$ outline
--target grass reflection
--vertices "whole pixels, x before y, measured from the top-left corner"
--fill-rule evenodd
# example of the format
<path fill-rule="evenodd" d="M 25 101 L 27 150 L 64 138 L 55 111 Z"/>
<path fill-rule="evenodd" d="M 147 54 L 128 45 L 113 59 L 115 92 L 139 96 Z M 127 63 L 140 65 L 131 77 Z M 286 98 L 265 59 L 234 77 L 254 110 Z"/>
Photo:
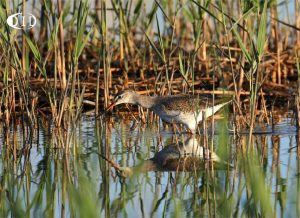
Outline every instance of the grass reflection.
<path fill-rule="evenodd" d="M 257 216 L 261 217 L 299 215 L 299 209 L 299 175 L 299 161 L 295 144 L 295 136 L 273 135 L 254 135 L 253 146 L 247 149 L 248 138 L 242 137 L 238 139 L 222 130 L 226 124 L 218 121 L 216 127 L 217 133 L 214 137 L 214 148 L 215 152 L 212 156 L 209 149 L 202 147 L 202 135 L 198 136 L 192 140 L 185 136 L 169 134 L 167 130 L 159 131 L 155 128 L 146 126 L 132 132 L 130 123 L 120 121 L 111 126 L 109 122 L 103 121 L 84 120 L 74 133 L 71 140 L 76 146 L 75 153 L 66 154 L 61 146 L 57 146 L 59 141 L 45 129 L 32 135 L 32 145 L 27 147 L 28 140 L 18 139 L 13 135 L 21 135 L 20 131 L 9 135 L 9 138 L 0 138 L 4 148 L 8 148 L 13 143 L 17 144 L 16 161 L 13 153 L 6 149 L 1 150 L 0 212 L 2 217 L 41 217 L 82 217 L 141 216 L 150 217 L 161 216 L 165 217 L 174 216 L 214 216 L 237 217 L 243 216 L 250 217 Z M 125 178 L 119 173 L 124 169 L 132 171 Z M 209 158 L 219 156 L 214 160 Z M 152 132 L 152 137 L 148 134 Z"/>

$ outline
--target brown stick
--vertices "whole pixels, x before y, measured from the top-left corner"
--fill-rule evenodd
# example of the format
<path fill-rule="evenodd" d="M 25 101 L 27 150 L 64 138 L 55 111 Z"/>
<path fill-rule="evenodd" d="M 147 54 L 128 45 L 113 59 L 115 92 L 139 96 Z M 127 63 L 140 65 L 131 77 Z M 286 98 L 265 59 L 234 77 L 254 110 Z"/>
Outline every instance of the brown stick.
<path fill-rule="evenodd" d="M 23 31 L 22 34 L 22 70 L 23 78 L 25 78 L 26 70 L 26 44 L 25 35 L 25 31 Z M 27 1 L 23 0 L 22 4 L 23 16 L 26 12 L 26 2 Z"/>
<path fill-rule="evenodd" d="M 58 13 L 60 17 L 59 18 L 59 40 L 60 44 L 59 55 L 61 66 L 60 64 L 60 69 L 58 69 L 59 73 L 60 73 L 61 83 L 62 89 L 65 90 L 66 86 L 66 79 L 65 64 L 64 47 L 64 36 L 63 31 L 62 14 L 62 9 L 61 0 L 57 0 L 58 8 Z"/>

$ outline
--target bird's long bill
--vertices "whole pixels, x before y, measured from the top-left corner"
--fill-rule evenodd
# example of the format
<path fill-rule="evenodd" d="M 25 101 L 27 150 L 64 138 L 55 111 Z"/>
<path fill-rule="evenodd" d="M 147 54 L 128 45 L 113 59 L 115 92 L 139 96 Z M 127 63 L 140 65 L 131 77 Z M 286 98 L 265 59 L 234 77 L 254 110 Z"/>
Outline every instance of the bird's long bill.
<path fill-rule="evenodd" d="M 116 105 L 114 101 L 113 103 L 108 106 L 105 110 L 105 112 L 112 110 L 112 108 Z"/>

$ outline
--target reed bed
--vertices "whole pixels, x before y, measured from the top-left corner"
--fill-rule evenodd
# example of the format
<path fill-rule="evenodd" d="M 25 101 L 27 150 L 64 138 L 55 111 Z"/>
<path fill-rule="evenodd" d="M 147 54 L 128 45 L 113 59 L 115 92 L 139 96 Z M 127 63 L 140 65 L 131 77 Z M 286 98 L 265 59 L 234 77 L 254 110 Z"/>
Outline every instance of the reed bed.
<path fill-rule="evenodd" d="M 55 126 L 64 126 L 75 121 L 82 112 L 94 110 L 96 115 L 109 104 L 111 96 L 122 88 L 131 88 L 153 94 L 162 95 L 178 93 L 198 93 L 204 92 L 213 93 L 213 83 L 217 94 L 228 93 L 234 97 L 236 110 L 240 116 L 250 116 L 249 122 L 244 119 L 238 120 L 252 131 L 254 122 L 261 111 L 266 113 L 270 99 L 281 98 L 287 100 L 286 96 L 296 96 L 297 84 L 296 54 L 299 53 L 299 4 L 295 0 L 295 11 L 288 7 L 289 1 L 284 1 L 279 4 L 275 1 L 265 2 L 230 1 L 223 3 L 216 1 L 155 1 L 147 3 L 141 0 L 124 2 L 116 1 L 97 1 L 93 2 L 81 1 L 77 3 L 45 0 L 39 5 L 32 5 L 28 2 L 18 5 L 14 3 L 2 2 L 0 11 L 1 15 L 1 81 L 0 86 L 2 90 L 0 118 L 8 128 L 15 119 L 22 116 L 29 125 L 34 127 L 37 115 L 51 115 Z M 21 9 L 25 11 L 27 7 L 32 8 L 41 24 L 30 30 L 20 31 L 10 28 L 6 23 L 7 16 Z"/>
<path fill-rule="evenodd" d="M 78 119 L 84 113 L 98 116 L 109 104 L 113 95 L 122 89 L 131 88 L 145 94 L 164 95 L 181 93 L 223 95 L 230 95 L 234 100 L 234 123 L 237 134 L 243 128 L 249 128 L 249 147 L 253 143 L 252 136 L 256 121 L 270 123 L 269 116 L 274 105 L 290 104 L 296 115 L 299 113 L 297 73 L 299 50 L 299 3 L 295 1 L 294 11 L 288 6 L 289 2 L 285 1 L 279 4 L 275 1 L 269 2 L 228 1 L 226 4 L 218 1 L 161 1 L 145 2 L 141 0 L 124 2 L 118 1 L 81 1 L 77 3 L 70 1 L 49 1 L 45 0 L 38 5 L 24 1 L 20 5 L 3 1 L 0 6 L 1 32 L 0 86 L 2 90 L 0 100 L 0 120 L 5 129 L 12 128 L 21 118 L 24 128 L 37 129 L 37 117 L 51 117 L 54 127 L 63 129 L 57 131 L 62 133 L 63 146 L 68 154 L 72 136 Z M 22 9 L 25 14 L 28 7 L 36 14 L 39 25 L 29 30 L 17 30 L 9 27 L 6 22 L 8 16 Z"/>

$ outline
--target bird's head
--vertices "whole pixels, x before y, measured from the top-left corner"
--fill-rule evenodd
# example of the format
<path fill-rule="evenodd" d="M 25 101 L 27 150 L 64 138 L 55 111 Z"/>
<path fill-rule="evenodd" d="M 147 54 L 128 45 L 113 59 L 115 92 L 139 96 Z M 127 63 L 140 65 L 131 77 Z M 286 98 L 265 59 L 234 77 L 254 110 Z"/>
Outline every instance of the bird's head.
<path fill-rule="evenodd" d="M 112 104 L 105 110 L 107 111 L 111 109 L 115 106 L 117 105 L 126 103 L 135 104 L 135 100 L 134 98 L 136 94 L 137 93 L 131 90 L 126 90 L 124 91 L 123 91 L 117 94 L 114 98 Z"/>

